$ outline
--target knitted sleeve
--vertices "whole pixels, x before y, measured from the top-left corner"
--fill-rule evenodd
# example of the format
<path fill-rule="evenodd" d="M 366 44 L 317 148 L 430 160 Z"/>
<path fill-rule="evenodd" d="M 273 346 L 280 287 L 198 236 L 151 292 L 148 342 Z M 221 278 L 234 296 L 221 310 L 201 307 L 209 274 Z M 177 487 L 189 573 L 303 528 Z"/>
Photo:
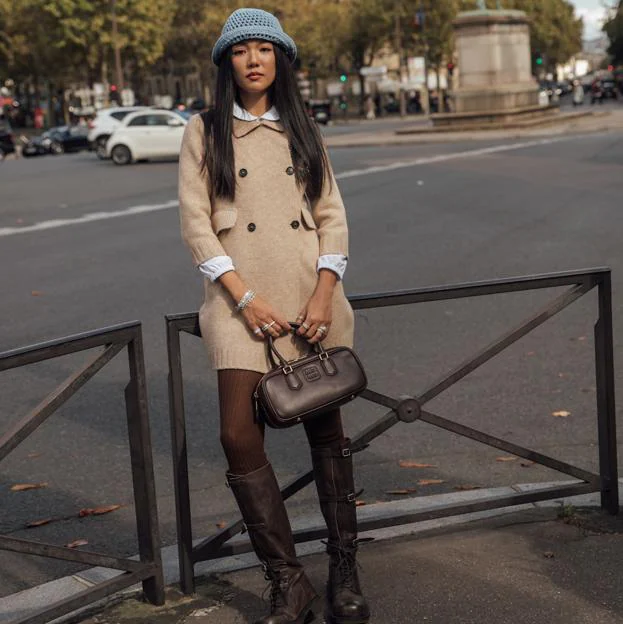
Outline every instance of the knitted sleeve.
<path fill-rule="evenodd" d="M 199 265 L 210 258 L 227 255 L 213 230 L 211 220 L 212 208 L 210 199 L 208 171 L 202 167 L 205 148 L 205 142 L 203 124 L 200 115 L 194 115 L 187 125 L 182 142 L 179 161 L 179 184 L 178 188 L 180 220 L 182 238 L 190 250 L 195 264 Z"/>
<path fill-rule="evenodd" d="M 329 166 L 328 175 L 325 179 L 323 190 L 321 195 L 312 206 L 312 214 L 317 227 L 320 246 L 320 255 L 331 254 L 340 254 L 348 258 L 348 231 L 345 208 L 330 162 Z"/>

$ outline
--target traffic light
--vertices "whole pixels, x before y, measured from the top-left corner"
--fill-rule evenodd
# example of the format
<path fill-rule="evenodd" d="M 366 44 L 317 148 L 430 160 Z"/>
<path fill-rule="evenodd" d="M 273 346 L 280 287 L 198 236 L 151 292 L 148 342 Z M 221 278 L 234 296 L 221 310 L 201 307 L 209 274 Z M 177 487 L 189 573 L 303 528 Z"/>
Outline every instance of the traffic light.
<path fill-rule="evenodd" d="M 542 57 L 541 53 L 537 53 L 535 62 L 537 66 L 542 66 L 543 64 L 543 55 Z"/>
<path fill-rule="evenodd" d="M 451 76 L 452 76 L 454 71 L 455 66 L 453 62 L 449 62 L 447 63 L 447 67 L 448 75 Z"/>
<path fill-rule="evenodd" d="M 344 73 L 343 72 L 340 76 L 340 80 L 342 83 L 346 83 L 348 79 L 348 76 Z"/>
<path fill-rule="evenodd" d="M 115 84 L 111 84 L 109 88 L 109 99 L 111 102 L 115 102 L 119 103 L 120 101 L 120 94 L 119 94 L 117 86 Z"/>

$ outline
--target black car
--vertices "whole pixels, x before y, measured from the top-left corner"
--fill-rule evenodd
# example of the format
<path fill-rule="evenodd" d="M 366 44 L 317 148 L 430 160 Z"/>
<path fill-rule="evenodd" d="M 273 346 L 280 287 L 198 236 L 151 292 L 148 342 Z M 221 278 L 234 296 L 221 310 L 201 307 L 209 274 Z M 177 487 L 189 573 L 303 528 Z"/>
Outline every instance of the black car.
<path fill-rule="evenodd" d="M 10 127 L 6 124 L 0 121 L 0 162 L 7 155 L 15 152 L 15 146 L 13 134 Z"/>
<path fill-rule="evenodd" d="M 33 138 L 25 144 L 22 150 L 23 156 L 28 157 L 49 154 L 60 154 L 90 149 L 90 145 L 87 137 L 88 133 L 88 127 L 76 126 L 60 126 L 51 128 L 39 136 Z"/>

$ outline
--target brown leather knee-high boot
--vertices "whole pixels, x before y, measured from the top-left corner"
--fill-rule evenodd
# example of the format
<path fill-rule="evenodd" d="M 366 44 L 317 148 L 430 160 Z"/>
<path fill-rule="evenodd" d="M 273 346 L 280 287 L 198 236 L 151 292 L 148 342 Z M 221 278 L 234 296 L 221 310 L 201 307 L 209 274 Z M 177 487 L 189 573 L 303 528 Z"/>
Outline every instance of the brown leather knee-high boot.
<path fill-rule="evenodd" d="M 227 481 L 236 499 L 248 531 L 255 552 L 264 565 L 267 580 L 271 580 L 271 608 L 270 615 L 257 621 L 256 624 L 305 624 L 314 620 L 314 612 L 318 596 L 304 572 L 301 564 L 297 558 L 290 524 L 278 484 L 271 466 L 268 462 L 261 468 L 245 475 L 235 475 L 227 472 Z"/>
<path fill-rule="evenodd" d="M 327 447 L 311 448 L 314 473 L 321 509 L 327 525 L 329 536 L 327 551 L 330 557 L 329 576 L 327 587 L 328 611 L 334 623 L 341 624 L 366 624 L 370 617 L 370 611 L 366 601 L 362 594 L 357 571 L 356 555 L 357 547 L 357 522 L 352 457 L 349 446 L 351 441 L 347 439 L 343 444 Z"/>

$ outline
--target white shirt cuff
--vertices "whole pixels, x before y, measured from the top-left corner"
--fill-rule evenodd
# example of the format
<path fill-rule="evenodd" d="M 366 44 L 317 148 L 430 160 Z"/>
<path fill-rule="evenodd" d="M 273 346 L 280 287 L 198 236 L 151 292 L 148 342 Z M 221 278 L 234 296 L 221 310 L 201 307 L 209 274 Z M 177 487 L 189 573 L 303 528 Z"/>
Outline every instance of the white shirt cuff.
<path fill-rule="evenodd" d="M 321 269 L 328 269 L 334 272 L 337 276 L 339 280 L 342 280 L 347 266 L 347 257 L 342 254 L 324 254 L 319 256 L 317 264 L 317 272 Z"/>
<path fill-rule="evenodd" d="M 217 280 L 222 275 L 227 272 L 235 270 L 231 257 L 227 256 L 216 256 L 204 262 L 198 266 L 199 271 L 213 282 Z"/>

